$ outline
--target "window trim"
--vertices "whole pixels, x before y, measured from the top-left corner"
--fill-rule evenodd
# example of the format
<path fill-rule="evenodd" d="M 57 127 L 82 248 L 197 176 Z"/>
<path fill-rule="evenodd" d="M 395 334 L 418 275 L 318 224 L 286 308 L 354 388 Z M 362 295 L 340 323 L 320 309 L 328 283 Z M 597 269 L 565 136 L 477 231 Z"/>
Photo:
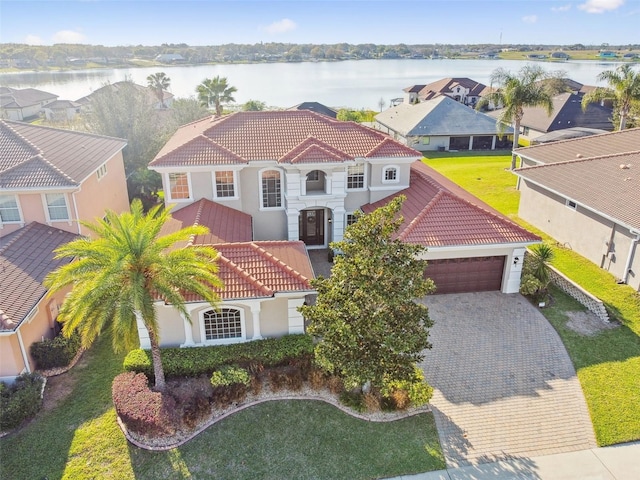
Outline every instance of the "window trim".
<path fill-rule="evenodd" d="M 99 167 L 96 172 L 97 180 L 100 181 L 107 173 L 107 164 L 105 163 Z"/>
<path fill-rule="evenodd" d="M 275 168 L 266 168 L 259 170 L 258 174 L 259 192 L 259 200 L 260 210 L 270 211 L 273 210 L 280 210 L 284 209 L 283 195 L 284 189 L 284 184 L 283 180 L 284 176 L 282 170 Z M 279 200 L 280 206 L 271 207 L 264 205 L 264 194 L 263 175 L 268 172 L 277 172 L 280 177 L 279 179 L 280 183 Z"/>
<path fill-rule="evenodd" d="M 381 180 L 383 184 L 393 184 L 398 183 L 400 182 L 399 167 L 396 165 L 388 165 L 384 167 L 383 166 L 382 174 L 382 178 Z M 392 170 L 395 170 L 395 179 L 390 180 L 386 178 L 387 171 L 388 172 Z"/>
<path fill-rule="evenodd" d="M 18 212 L 19 220 L 15 221 L 3 221 L 0 216 L 0 228 L 5 225 L 9 225 L 24 224 L 24 218 L 21 207 L 18 195 L 14 194 L 2 194 L 0 196 L 13 197 L 16 204 L 16 208 Z"/>
<path fill-rule="evenodd" d="M 198 313 L 200 330 L 201 342 L 204 345 L 221 345 L 237 343 L 241 343 L 246 341 L 246 328 L 245 313 L 243 308 L 238 306 L 228 305 L 223 304 L 217 312 L 215 309 L 210 308 L 206 308 Z M 212 312 L 219 313 L 225 310 L 233 310 L 239 312 L 240 318 L 240 322 L 241 336 L 232 338 L 220 339 L 206 339 L 205 320 L 205 313 Z"/>
<path fill-rule="evenodd" d="M 165 193 L 165 197 L 169 203 L 184 203 L 193 201 L 193 192 L 191 180 L 191 172 L 166 172 L 166 182 L 167 190 Z M 189 197 L 187 198 L 173 198 L 171 194 L 171 175 L 186 175 Z"/>
<path fill-rule="evenodd" d="M 56 222 L 71 222 L 71 215 L 69 207 L 69 203 L 67 199 L 67 194 L 63 192 L 50 192 L 48 193 L 43 193 L 42 198 L 46 219 L 48 224 Z M 49 195 L 61 195 L 64 200 L 67 214 L 67 218 L 63 219 L 51 219 L 49 209 L 49 203 L 47 197 Z"/>
<path fill-rule="evenodd" d="M 346 169 L 345 188 L 348 191 L 362 191 L 367 189 L 367 164 L 363 162 L 358 162 L 352 165 L 348 165 Z M 350 176 L 349 169 L 353 167 L 358 167 L 362 165 L 362 187 L 349 187 L 349 178 Z"/>
<path fill-rule="evenodd" d="M 213 198 L 219 201 L 232 200 L 236 200 L 239 198 L 238 183 L 238 179 L 237 170 L 231 169 L 218 169 L 211 172 L 212 180 L 213 192 Z M 233 196 L 218 196 L 217 189 L 216 174 L 221 172 L 231 172 L 233 177 Z"/>
<path fill-rule="evenodd" d="M 355 215 L 356 213 L 356 211 L 352 212 L 347 212 L 345 213 L 344 224 L 344 228 L 346 228 L 350 225 L 354 223 L 355 223 L 356 219 Z M 349 223 L 349 217 L 353 217 L 354 219 L 355 220 L 351 223 Z"/>
<path fill-rule="evenodd" d="M 577 211 L 577 204 L 576 202 L 569 199 L 566 199 L 565 204 L 566 207 L 572 210 Z"/>

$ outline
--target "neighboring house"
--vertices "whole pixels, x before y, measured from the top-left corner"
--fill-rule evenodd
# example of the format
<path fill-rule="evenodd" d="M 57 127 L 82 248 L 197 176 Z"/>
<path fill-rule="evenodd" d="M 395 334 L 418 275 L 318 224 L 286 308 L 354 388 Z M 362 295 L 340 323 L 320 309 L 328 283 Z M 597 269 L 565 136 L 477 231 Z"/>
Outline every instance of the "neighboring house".
<path fill-rule="evenodd" d="M 569 59 L 570 57 L 567 53 L 560 51 L 556 51 L 558 52 L 553 52 L 551 53 L 551 57 L 552 59 L 565 60 Z"/>
<path fill-rule="evenodd" d="M 598 55 L 599 58 L 613 59 L 617 58 L 617 54 L 615 52 L 609 51 L 601 51 Z"/>
<path fill-rule="evenodd" d="M 162 346 L 196 346 L 232 343 L 304 332 L 304 319 L 297 310 L 314 291 L 310 284 L 314 274 L 304 243 L 299 241 L 252 241 L 252 217 L 239 211 L 209 200 L 203 199 L 172 212 L 172 218 L 160 233 L 165 234 L 193 224 L 204 225 L 210 228 L 210 234 L 195 237 L 191 243 L 211 245 L 218 251 L 219 277 L 225 286 L 218 292 L 222 300 L 217 311 L 200 298 L 193 295 L 187 296 L 187 308 L 190 318 L 185 320 L 172 306 L 161 302 L 156 303 Z M 148 334 L 143 325 L 138 325 L 142 348 L 149 348 Z"/>
<path fill-rule="evenodd" d="M 79 103 L 67 100 L 57 100 L 46 105 L 42 110 L 46 119 L 50 121 L 68 121 L 73 119 L 80 111 L 81 106 Z"/>
<path fill-rule="evenodd" d="M 484 113 L 468 108 L 444 95 L 416 104 L 403 103 L 382 112 L 375 117 L 374 128 L 388 134 L 397 140 L 420 151 L 447 150 L 489 150 L 510 148 L 511 144 L 509 137 L 513 132 L 512 127 L 505 127 L 501 133 L 496 120 Z"/>
<path fill-rule="evenodd" d="M 457 78 L 445 78 L 429 84 L 423 85 L 415 85 L 405 88 L 404 103 L 412 104 L 429 100 L 441 95 L 445 95 L 465 105 L 474 106 L 480 98 L 487 87 L 485 85 L 465 77 Z"/>
<path fill-rule="evenodd" d="M 185 58 L 180 54 L 160 54 L 155 57 L 155 60 L 161 63 L 171 64 L 176 63 L 181 63 L 185 62 Z"/>
<path fill-rule="evenodd" d="M 80 104 L 82 109 L 86 111 L 90 111 L 92 101 L 103 92 L 110 90 L 117 93 L 122 88 L 125 86 L 132 85 L 139 91 L 147 95 L 149 102 L 155 109 L 161 109 L 163 108 L 162 104 L 164 103 L 164 107 L 169 107 L 173 104 L 174 95 L 167 91 L 163 91 L 163 102 L 161 103 L 156 95 L 154 90 L 148 87 L 142 86 L 131 82 L 121 81 L 106 85 L 94 91 L 90 94 L 77 100 L 76 103 Z"/>
<path fill-rule="evenodd" d="M 31 118 L 38 117 L 43 107 L 55 101 L 58 97 L 57 95 L 32 88 L 18 89 L 7 87 L 0 87 L 0 118 L 8 120 L 22 121 Z"/>
<path fill-rule="evenodd" d="M 611 119 L 613 114 L 612 109 L 598 104 L 589 104 L 586 110 L 581 109 L 582 95 L 566 92 L 553 96 L 553 112 L 549 116 L 543 107 L 525 107 L 521 123 L 521 138 L 531 141 L 544 134 L 563 129 L 577 127 L 584 127 L 612 131 L 614 127 Z M 496 110 L 488 114 L 496 119 L 500 114 L 500 110 Z"/>
<path fill-rule="evenodd" d="M 122 154 L 126 140 L 17 122 L 0 121 L 0 237 L 4 237 L 32 222 L 39 222 L 76 234 L 89 233 L 80 225 L 79 220 L 92 221 L 103 216 L 106 209 L 122 212 L 129 209 L 127 189 Z"/>
<path fill-rule="evenodd" d="M 76 235 L 37 222 L 33 222 L 7 236 L 0 238 L 0 267 L 2 271 L 0 278 L 0 353 L 0 381 L 11 381 L 21 373 L 32 372 L 36 367 L 30 355 L 30 345 L 45 338 L 52 338 L 56 330 L 55 322 L 59 308 L 67 291 L 62 291 L 48 299 L 46 296 L 47 291 L 42 283 L 46 275 L 62 265 L 69 263 L 70 259 L 54 259 L 54 249 L 74 239 Z"/>
<path fill-rule="evenodd" d="M 307 110 L 322 114 L 331 118 L 335 119 L 337 116 L 337 112 L 334 110 L 320 103 L 316 102 L 303 102 L 288 109 L 291 110 Z"/>
<path fill-rule="evenodd" d="M 210 227 L 211 234 L 193 239 L 193 243 L 213 245 L 220 253 L 220 272 L 226 286 L 220 293 L 223 299 L 221 312 L 214 311 L 197 298 L 189 299 L 190 318 L 182 321 L 173 307 L 157 303 L 164 345 L 216 344 L 303 331 L 303 319 L 296 309 L 312 291 L 309 281 L 313 276 L 306 250 L 328 247 L 330 242 L 342 240 L 345 226 L 355 221 L 355 212 L 385 203 L 400 192 L 409 197 L 404 209 L 407 224 L 402 233 L 406 240 L 429 246 L 427 257 L 432 263 L 427 272 L 437 278 L 439 292 L 497 290 L 509 293 L 518 292 L 524 247 L 540 240 L 420 163 L 422 155 L 382 133 L 353 122 L 341 122 L 311 111 L 284 111 L 240 112 L 218 118 L 207 118 L 181 127 L 148 166 L 162 175 L 166 205 L 176 205 L 168 231 L 196 223 Z M 139 326 L 142 345 L 147 345 L 145 329 Z M 218 332 L 234 332 L 229 338 Z"/>
<path fill-rule="evenodd" d="M 525 167 L 514 171 L 519 177 L 520 202 L 519 216 L 555 239 L 608 271 L 622 282 L 640 290 L 640 185 L 640 128 L 626 130 L 518 149 L 514 152 L 520 156 Z"/>
<path fill-rule="evenodd" d="M 608 132 L 606 130 L 583 127 L 573 127 L 554 131 L 540 136 L 531 141 L 531 145 L 543 144 L 557 141 L 583 137 L 591 135 L 596 135 Z"/>

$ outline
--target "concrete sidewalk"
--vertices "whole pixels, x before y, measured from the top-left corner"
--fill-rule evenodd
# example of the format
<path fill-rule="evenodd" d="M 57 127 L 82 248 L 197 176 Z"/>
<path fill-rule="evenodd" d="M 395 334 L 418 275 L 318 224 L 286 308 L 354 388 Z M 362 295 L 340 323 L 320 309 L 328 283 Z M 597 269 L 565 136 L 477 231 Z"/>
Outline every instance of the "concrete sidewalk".
<path fill-rule="evenodd" d="M 420 474 L 397 477 L 393 480 L 510 480 L 514 479 L 533 480 L 636 480 L 640 479 L 640 442 L 635 442 L 615 446 L 537 457 L 514 457 L 493 463 L 485 463 Z"/>

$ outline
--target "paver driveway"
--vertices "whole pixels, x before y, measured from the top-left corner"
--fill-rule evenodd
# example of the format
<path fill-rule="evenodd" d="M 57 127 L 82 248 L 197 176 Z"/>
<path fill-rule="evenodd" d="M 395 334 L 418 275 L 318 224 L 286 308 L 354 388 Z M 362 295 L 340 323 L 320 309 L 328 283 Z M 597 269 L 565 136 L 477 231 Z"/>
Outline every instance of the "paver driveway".
<path fill-rule="evenodd" d="M 422 365 L 427 380 L 435 389 L 432 406 L 447 465 L 453 467 L 494 461 L 501 459 L 537 456 L 593 448 L 597 445 L 582 391 L 570 359 L 558 335 L 540 312 L 518 293 L 508 295 L 497 292 L 428 296 L 424 301 L 435 324 L 431 331 L 432 349 L 427 351 Z"/>

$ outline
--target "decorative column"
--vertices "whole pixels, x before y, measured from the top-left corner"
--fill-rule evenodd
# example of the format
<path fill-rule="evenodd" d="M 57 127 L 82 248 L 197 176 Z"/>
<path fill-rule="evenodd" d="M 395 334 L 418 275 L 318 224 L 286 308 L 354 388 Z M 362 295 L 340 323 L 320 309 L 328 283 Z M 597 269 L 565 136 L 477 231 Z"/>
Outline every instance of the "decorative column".
<path fill-rule="evenodd" d="M 287 209 L 287 219 L 288 241 L 297 241 L 300 239 L 299 226 L 299 211 L 296 209 Z"/>
<path fill-rule="evenodd" d="M 179 346 L 182 347 L 194 347 L 195 343 L 193 337 L 193 330 L 191 321 L 185 316 L 181 313 L 181 317 L 183 320 L 185 336 L 185 342 Z"/>
<path fill-rule="evenodd" d="M 343 206 L 339 206 L 332 209 L 332 233 L 333 235 L 331 241 L 336 242 L 343 240 L 345 224 L 345 215 L 346 211 Z"/>
<path fill-rule="evenodd" d="M 509 262 L 505 269 L 506 278 L 503 284 L 503 293 L 518 293 L 519 291 L 523 264 L 525 252 L 525 248 L 515 248 L 511 255 L 507 256 L 507 262 Z"/>
<path fill-rule="evenodd" d="M 252 302 L 250 306 L 252 316 L 253 326 L 253 333 L 252 340 L 258 340 L 262 339 L 260 327 L 260 322 L 261 302 Z"/>
<path fill-rule="evenodd" d="M 491 150 L 495 150 L 496 140 L 496 135 L 493 135 L 492 137 L 492 141 Z"/>
<path fill-rule="evenodd" d="M 144 324 L 141 313 L 138 311 L 136 311 L 135 314 L 138 331 L 140 344 L 140 348 L 149 350 L 151 348 L 151 344 L 148 330 Z"/>
<path fill-rule="evenodd" d="M 470 137 L 468 148 L 468 150 L 471 151 L 473 146 L 473 138 L 475 137 L 471 136 Z"/>

